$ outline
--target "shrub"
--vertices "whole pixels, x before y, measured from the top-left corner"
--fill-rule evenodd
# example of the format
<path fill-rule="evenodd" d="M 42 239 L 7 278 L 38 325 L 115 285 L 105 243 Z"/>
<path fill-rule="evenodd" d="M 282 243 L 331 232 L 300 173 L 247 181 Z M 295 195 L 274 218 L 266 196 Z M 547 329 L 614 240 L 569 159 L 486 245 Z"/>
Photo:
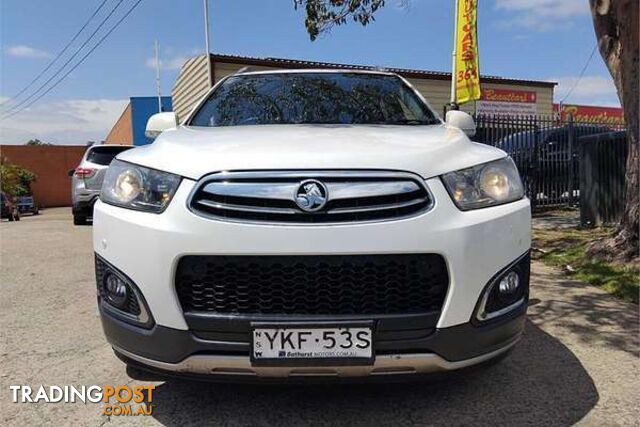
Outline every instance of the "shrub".
<path fill-rule="evenodd" d="M 3 191 L 13 197 L 23 196 L 31 194 L 31 183 L 35 181 L 38 177 L 33 172 L 21 166 L 9 163 L 3 157 L 0 161 L 0 184 Z"/>

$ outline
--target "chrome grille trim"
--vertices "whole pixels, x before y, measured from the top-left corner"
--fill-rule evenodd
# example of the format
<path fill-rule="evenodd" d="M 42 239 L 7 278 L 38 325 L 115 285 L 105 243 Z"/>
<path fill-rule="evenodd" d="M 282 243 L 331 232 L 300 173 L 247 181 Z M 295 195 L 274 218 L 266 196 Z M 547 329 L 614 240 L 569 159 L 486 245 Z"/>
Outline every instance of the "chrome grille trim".
<path fill-rule="evenodd" d="M 365 197 L 380 196 L 395 195 L 414 192 L 421 189 L 414 181 L 403 181 L 401 182 L 383 182 L 365 183 L 343 184 L 328 184 L 327 186 L 332 200 L 345 199 L 357 197 Z"/>
<path fill-rule="evenodd" d="M 433 208 L 434 199 L 422 177 L 409 172 L 366 170 L 302 170 L 298 171 L 249 171 L 213 173 L 202 178 L 194 187 L 187 201 L 187 206 L 194 214 L 218 220 L 248 223 L 267 223 L 279 225 L 314 225 L 356 223 L 397 220 L 421 214 Z M 315 212 L 305 212 L 296 205 L 295 196 L 303 180 L 320 180 L 327 190 L 327 202 L 325 207 Z"/>
<path fill-rule="evenodd" d="M 294 190 L 294 184 L 288 183 L 254 183 L 232 182 L 212 182 L 204 186 L 202 191 L 221 196 L 230 196 L 256 198 L 266 198 L 284 200 L 290 200 Z"/>
<path fill-rule="evenodd" d="M 202 191 L 221 196 L 230 196 L 256 198 L 266 198 L 282 200 L 290 200 L 293 193 L 297 187 L 297 182 L 283 183 L 254 183 L 232 182 L 211 182 L 204 186 Z M 420 188 L 414 181 L 403 181 L 401 182 L 378 182 L 345 184 L 347 183 L 327 183 L 326 185 L 333 200 L 361 197 L 382 196 L 407 193 L 418 191 Z"/>
<path fill-rule="evenodd" d="M 386 204 L 374 205 L 367 207 L 341 208 L 331 209 L 327 211 L 327 214 L 355 213 L 364 212 L 368 212 L 382 210 L 395 209 L 413 206 L 418 204 L 427 203 L 428 201 L 426 197 L 423 197 L 406 202 L 390 204 Z"/>
<path fill-rule="evenodd" d="M 294 214 L 298 213 L 295 209 L 281 208 L 259 207 L 242 206 L 231 204 L 217 203 L 206 200 L 199 200 L 194 202 L 195 203 L 216 209 L 221 209 L 242 212 L 267 213 L 280 214 Z"/>

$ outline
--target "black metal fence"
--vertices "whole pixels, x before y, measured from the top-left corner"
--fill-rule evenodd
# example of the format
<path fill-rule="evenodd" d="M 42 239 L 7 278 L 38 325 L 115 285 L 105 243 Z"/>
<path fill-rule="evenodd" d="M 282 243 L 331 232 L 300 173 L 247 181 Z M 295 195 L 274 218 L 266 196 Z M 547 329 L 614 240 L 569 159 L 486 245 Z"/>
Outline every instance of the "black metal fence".
<path fill-rule="evenodd" d="M 624 131 L 624 126 L 608 123 L 586 122 L 577 122 L 570 116 L 563 120 L 556 115 L 548 116 L 514 117 L 475 115 L 477 130 L 475 141 L 497 147 L 509 153 L 518 167 L 534 210 L 562 207 L 577 206 L 580 199 L 580 147 L 584 138 L 614 131 Z"/>

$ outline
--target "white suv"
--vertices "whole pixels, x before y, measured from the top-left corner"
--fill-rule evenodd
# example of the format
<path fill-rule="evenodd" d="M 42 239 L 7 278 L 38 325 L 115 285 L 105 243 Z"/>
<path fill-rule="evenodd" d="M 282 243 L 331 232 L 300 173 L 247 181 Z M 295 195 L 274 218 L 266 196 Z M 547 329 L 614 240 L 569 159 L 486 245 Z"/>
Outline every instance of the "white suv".
<path fill-rule="evenodd" d="M 301 70 L 238 73 L 219 82 L 179 127 L 172 112 L 153 116 L 146 127 L 150 135 L 163 131 L 153 144 L 121 153 L 109 168 L 94 213 L 94 244 L 99 306 L 105 335 L 118 356 L 137 372 L 217 378 L 287 378 L 311 376 L 348 377 L 422 373 L 463 368 L 507 353 L 523 332 L 529 287 L 530 206 L 514 163 L 502 150 L 469 141 L 476 129 L 470 116 L 458 111 L 449 112 L 444 124 L 415 89 L 400 76 L 386 72 Z"/>

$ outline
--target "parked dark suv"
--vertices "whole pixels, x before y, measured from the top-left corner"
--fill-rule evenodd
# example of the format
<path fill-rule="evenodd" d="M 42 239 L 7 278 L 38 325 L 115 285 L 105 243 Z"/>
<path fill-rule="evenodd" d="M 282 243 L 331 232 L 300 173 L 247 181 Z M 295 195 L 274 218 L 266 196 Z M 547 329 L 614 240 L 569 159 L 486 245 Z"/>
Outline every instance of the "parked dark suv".
<path fill-rule="evenodd" d="M 513 134 L 505 137 L 495 145 L 513 156 L 514 154 L 521 158 L 525 153 L 532 157 L 535 152 L 534 148 L 539 147 L 540 151 L 541 159 L 550 160 L 561 154 L 568 152 L 569 148 L 569 140 L 570 134 L 573 129 L 575 143 L 573 149 L 575 155 L 578 151 L 578 139 L 584 136 L 608 132 L 612 132 L 609 127 L 593 125 L 566 125 L 564 126 L 538 130 L 530 130 Z"/>
<path fill-rule="evenodd" d="M 579 150 L 581 138 L 586 136 L 611 132 L 611 128 L 604 126 L 575 124 L 536 130 L 529 130 L 512 134 L 499 141 L 495 146 L 505 151 L 512 157 L 518 166 L 519 170 L 527 176 L 544 176 L 545 179 L 527 183 L 528 193 L 539 204 L 551 205 L 566 202 L 570 199 L 577 200 L 579 193 Z M 543 181 L 544 185 L 534 184 Z"/>
<path fill-rule="evenodd" d="M 30 213 L 34 215 L 39 215 L 39 207 L 36 201 L 32 195 L 28 195 L 26 196 L 22 196 L 16 197 L 15 203 L 16 203 L 18 210 L 21 214 L 26 213 Z"/>

